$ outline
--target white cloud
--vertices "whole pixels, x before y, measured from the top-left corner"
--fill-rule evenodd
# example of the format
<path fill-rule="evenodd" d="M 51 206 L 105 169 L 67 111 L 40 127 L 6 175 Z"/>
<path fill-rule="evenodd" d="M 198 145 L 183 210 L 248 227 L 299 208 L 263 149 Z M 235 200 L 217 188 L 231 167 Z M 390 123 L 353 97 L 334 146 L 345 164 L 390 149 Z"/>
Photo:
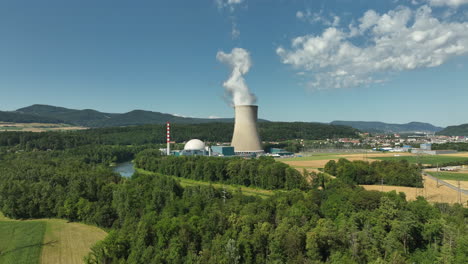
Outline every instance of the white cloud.
<path fill-rule="evenodd" d="M 372 10 L 367 11 L 359 20 L 358 25 L 349 24 L 348 29 L 341 29 L 334 27 L 329 27 L 320 35 L 307 35 L 294 38 L 291 42 L 291 48 L 287 49 L 280 46 L 276 51 L 283 63 L 291 65 L 302 72 L 306 71 L 315 77 L 309 82 L 309 86 L 318 89 L 353 87 L 385 82 L 390 73 L 415 69 L 439 66 L 451 58 L 462 55 L 468 54 L 468 23 L 446 22 L 439 20 L 432 15 L 431 10 L 428 6 L 422 6 L 416 10 L 412 10 L 406 7 L 401 7 L 384 14 L 379 14 Z"/>
<path fill-rule="evenodd" d="M 468 0 L 425 0 L 432 6 L 442 6 L 457 7 L 466 4 L 468 4 Z"/>
<path fill-rule="evenodd" d="M 207 118 L 210 119 L 220 119 L 221 117 L 213 115 L 211 115 Z"/>
<path fill-rule="evenodd" d="M 238 5 L 239 5 L 245 1 L 243 0 L 215 0 L 215 2 L 217 5 L 219 9 L 228 8 L 233 12 L 237 4 Z"/>
<path fill-rule="evenodd" d="M 303 19 L 305 15 L 304 14 L 302 11 L 297 11 L 296 14 L 296 18 L 301 19 Z"/>
<path fill-rule="evenodd" d="M 331 13 L 327 16 L 323 14 L 325 12 L 321 9 L 320 12 L 316 12 L 314 13 L 309 10 L 304 10 L 306 11 L 297 11 L 296 14 L 296 18 L 302 21 L 306 21 L 313 24 L 316 23 L 320 23 L 326 26 L 331 26 L 335 27 L 339 25 L 340 21 L 340 17 L 337 16 L 332 13 Z"/>
<path fill-rule="evenodd" d="M 249 71 L 252 64 L 249 52 L 247 50 L 240 48 L 234 48 L 230 53 L 226 53 L 219 51 L 216 56 L 217 60 L 229 66 L 232 69 L 229 79 L 223 83 L 226 93 L 231 97 L 233 105 L 251 105 L 255 103 L 256 99 L 255 95 L 251 93 L 245 81 L 244 76 Z"/>

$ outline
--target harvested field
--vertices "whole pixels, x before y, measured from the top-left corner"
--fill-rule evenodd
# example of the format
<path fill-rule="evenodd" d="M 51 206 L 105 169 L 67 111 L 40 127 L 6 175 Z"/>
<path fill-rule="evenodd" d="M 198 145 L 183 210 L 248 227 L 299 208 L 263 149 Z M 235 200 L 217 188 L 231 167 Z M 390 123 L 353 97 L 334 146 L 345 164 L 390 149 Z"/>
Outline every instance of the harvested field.
<path fill-rule="evenodd" d="M 10 245 L 12 240 L 17 240 L 25 245 L 25 236 L 29 239 L 36 237 L 31 235 L 34 230 L 33 227 L 38 227 L 42 226 L 42 232 L 40 236 L 39 242 L 35 242 L 36 247 L 30 247 L 29 251 L 21 250 L 17 252 L 29 258 L 28 261 L 21 262 L 21 258 L 15 257 L 13 262 L 5 262 L 2 255 L 0 258 L 0 263 L 36 263 L 59 264 L 63 263 L 72 264 L 83 263 L 83 259 L 90 251 L 91 246 L 106 237 L 107 233 L 100 228 L 79 223 L 73 223 L 58 219 L 43 219 L 19 221 L 6 218 L 0 212 L 0 250 L 3 250 L 3 244 Z M 22 227 L 20 224 L 26 227 L 31 231 L 15 232 L 8 236 L 4 235 L 1 230 L 2 225 L 6 225 Z M 33 250 L 38 250 L 35 254 Z M 17 244 L 20 246 L 23 244 Z"/>
<path fill-rule="evenodd" d="M 365 153 L 351 154 L 347 153 L 345 154 L 333 153 L 328 154 L 318 154 L 311 156 L 305 157 L 289 158 L 283 159 L 281 158 L 276 160 L 286 163 L 291 166 L 302 170 L 304 168 L 308 170 L 313 170 L 319 168 L 323 168 L 329 160 L 333 160 L 338 161 L 338 159 L 343 158 L 353 161 L 356 160 L 368 160 L 371 162 L 373 158 L 388 158 L 404 156 L 411 156 L 411 153 L 397 153 L 399 154 L 391 153 Z M 398 154 L 400 156 L 394 156 Z"/>
<path fill-rule="evenodd" d="M 3 131 L 13 131 L 34 132 L 57 131 L 61 131 L 78 130 L 89 129 L 85 127 L 66 125 L 68 124 L 60 124 L 38 123 L 10 123 L 0 122 L 0 132 Z"/>
<path fill-rule="evenodd" d="M 370 190 L 384 191 L 386 192 L 391 191 L 404 192 L 406 195 L 408 200 L 415 200 L 417 196 L 424 196 L 429 202 L 454 203 L 458 203 L 458 192 L 443 185 L 437 183 L 436 181 L 423 176 L 424 182 L 424 188 L 405 187 L 395 186 L 365 185 L 362 185 L 365 189 Z M 318 168 L 323 168 L 328 161 L 332 159 L 336 161 L 340 158 L 345 158 L 352 161 L 355 160 L 368 160 L 372 163 L 373 159 L 381 158 L 385 159 L 402 158 L 414 158 L 415 155 L 408 153 L 375 153 L 346 154 L 332 153 L 328 155 L 320 154 L 315 156 L 284 159 L 276 159 L 279 161 L 286 163 L 302 172 L 303 168 L 309 171 L 317 171 Z M 436 157 L 442 156 L 442 159 L 459 159 L 462 157 L 468 157 L 468 152 L 445 155 L 440 155 Z M 462 201 L 467 207 L 468 195 L 462 194 Z M 462 189 L 468 187 L 468 181 L 463 182 Z M 458 184 L 450 181 L 446 181 L 455 186 Z"/>
<path fill-rule="evenodd" d="M 95 244 L 98 241 L 102 240 L 106 237 L 107 233 L 99 228 L 79 223 L 71 223 L 64 220 L 56 219 L 50 219 L 46 221 L 46 230 L 43 242 L 58 241 L 55 243 L 46 244 L 43 248 L 41 258 L 41 263 L 67 263 L 74 264 L 83 263 L 83 259 L 90 251 L 91 246 Z"/>
<path fill-rule="evenodd" d="M 457 152 L 459 153 L 445 154 L 442 156 L 446 156 L 461 157 L 467 157 L 468 159 L 468 152 Z"/>
<path fill-rule="evenodd" d="M 460 181 L 460 188 L 463 190 L 468 190 L 468 181 Z M 454 180 L 443 180 L 446 182 L 458 188 L 458 181 Z"/>
<path fill-rule="evenodd" d="M 457 203 L 459 198 L 459 193 L 456 191 L 444 185 L 437 183 L 437 181 L 431 179 L 423 175 L 424 184 L 424 188 L 405 187 L 393 186 L 368 185 L 361 185 L 367 190 L 375 190 L 388 192 L 394 190 L 398 192 L 404 192 L 408 200 L 415 200 L 417 196 L 422 196 L 426 198 L 429 202 L 450 203 Z M 461 199 L 464 206 L 468 206 L 468 195 L 461 194 Z"/>

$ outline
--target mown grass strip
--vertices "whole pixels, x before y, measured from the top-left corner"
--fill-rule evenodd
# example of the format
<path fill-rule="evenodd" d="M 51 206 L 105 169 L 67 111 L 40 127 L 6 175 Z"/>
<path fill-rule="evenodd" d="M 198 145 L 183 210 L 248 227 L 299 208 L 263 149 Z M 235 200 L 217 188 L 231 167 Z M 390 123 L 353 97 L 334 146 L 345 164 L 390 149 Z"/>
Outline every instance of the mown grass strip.
<path fill-rule="evenodd" d="M 468 173 L 462 173 L 444 172 L 439 172 L 427 171 L 427 173 L 434 177 L 438 178 L 442 180 L 453 180 L 468 181 Z"/>
<path fill-rule="evenodd" d="M 0 221 L 0 263 L 9 264 L 14 264 L 18 263 L 27 264 L 35 264 L 40 262 L 41 250 L 44 245 L 43 241 L 46 227 L 46 223 L 42 221 Z"/>
<path fill-rule="evenodd" d="M 183 187 L 188 186 L 212 186 L 218 189 L 225 189 L 232 192 L 241 191 L 244 195 L 259 196 L 262 198 L 266 198 L 271 196 L 275 193 L 270 190 L 254 188 L 242 186 L 225 184 L 219 183 L 214 183 L 183 178 L 180 177 L 170 176 L 178 180 Z M 145 170 L 138 168 L 134 169 L 139 173 L 145 174 L 158 175 L 155 173 Z"/>

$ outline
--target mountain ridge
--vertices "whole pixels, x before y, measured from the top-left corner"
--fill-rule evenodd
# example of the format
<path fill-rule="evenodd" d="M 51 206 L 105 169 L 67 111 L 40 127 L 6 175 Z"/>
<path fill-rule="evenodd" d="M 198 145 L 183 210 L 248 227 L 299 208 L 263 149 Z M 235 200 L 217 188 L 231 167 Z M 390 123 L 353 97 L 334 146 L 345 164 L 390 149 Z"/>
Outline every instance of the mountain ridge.
<path fill-rule="evenodd" d="M 364 132 L 375 133 L 412 133 L 416 132 L 433 133 L 438 132 L 444 129 L 443 127 L 438 127 L 433 125 L 429 123 L 419 122 L 415 122 L 415 121 L 403 124 L 398 124 L 388 123 L 377 121 L 345 121 L 338 120 L 330 122 L 330 124 L 351 126 Z"/>
<path fill-rule="evenodd" d="M 233 122 L 234 118 L 218 118 L 214 119 L 208 118 L 204 118 L 182 117 L 166 113 L 137 109 L 124 113 L 112 113 L 102 112 L 92 109 L 84 109 L 80 110 L 56 106 L 40 104 L 33 104 L 33 105 L 17 109 L 16 111 L 0 111 L 0 121 L 9 122 L 21 122 L 30 123 L 34 122 L 43 123 L 63 123 L 73 125 L 88 127 L 101 127 L 124 126 L 152 124 L 163 124 L 167 122 L 185 124 L 195 124 L 219 122 Z M 404 124 L 394 124 L 377 121 L 345 121 L 337 120 L 332 122 L 324 124 L 349 126 L 364 132 L 377 133 L 393 133 L 416 132 L 428 132 L 432 133 L 442 131 L 444 128 L 421 122 L 411 122 Z M 271 122 L 261 118 L 258 122 Z"/>
<path fill-rule="evenodd" d="M 453 136 L 468 136 L 468 122 L 467 124 L 463 124 L 459 125 L 449 126 L 442 130 L 437 133 L 438 135 Z"/>
<path fill-rule="evenodd" d="M 166 113 L 143 110 L 138 109 L 123 113 L 110 113 L 102 112 L 92 109 L 86 109 L 80 110 L 41 104 L 36 104 L 18 109 L 14 112 L 28 115 L 32 115 L 60 120 L 64 123 L 89 127 L 99 127 L 122 126 L 152 124 L 162 124 L 168 122 L 187 124 L 218 122 L 233 122 L 233 118 L 223 118 L 215 119 L 203 118 L 181 117 Z M 268 120 L 260 120 L 264 122 Z"/>

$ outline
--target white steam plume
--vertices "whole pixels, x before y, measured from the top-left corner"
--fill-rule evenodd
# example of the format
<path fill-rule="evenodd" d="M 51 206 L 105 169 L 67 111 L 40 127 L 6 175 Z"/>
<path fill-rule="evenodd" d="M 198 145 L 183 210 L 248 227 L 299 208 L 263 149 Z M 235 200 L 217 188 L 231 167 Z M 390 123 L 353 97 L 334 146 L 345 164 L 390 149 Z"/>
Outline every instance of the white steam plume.
<path fill-rule="evenodd" d="M 231 67 L 232 71 L 230 76 L 228 80 L 223 83 L 225 89 L 227 94 L 231 97 L 234 105 L 250 105 L 255 104 L 256 100 L 255 95 L 251 93 L 248 87 L 245 82 L 243 75 L 247 74 L 251 66 L 251 62 L 250 55 L 245 49 L 239 48 L 234 48 L 230 53 L 226 53 L 219 51 L 216 56 L 217 60 Z"/>

